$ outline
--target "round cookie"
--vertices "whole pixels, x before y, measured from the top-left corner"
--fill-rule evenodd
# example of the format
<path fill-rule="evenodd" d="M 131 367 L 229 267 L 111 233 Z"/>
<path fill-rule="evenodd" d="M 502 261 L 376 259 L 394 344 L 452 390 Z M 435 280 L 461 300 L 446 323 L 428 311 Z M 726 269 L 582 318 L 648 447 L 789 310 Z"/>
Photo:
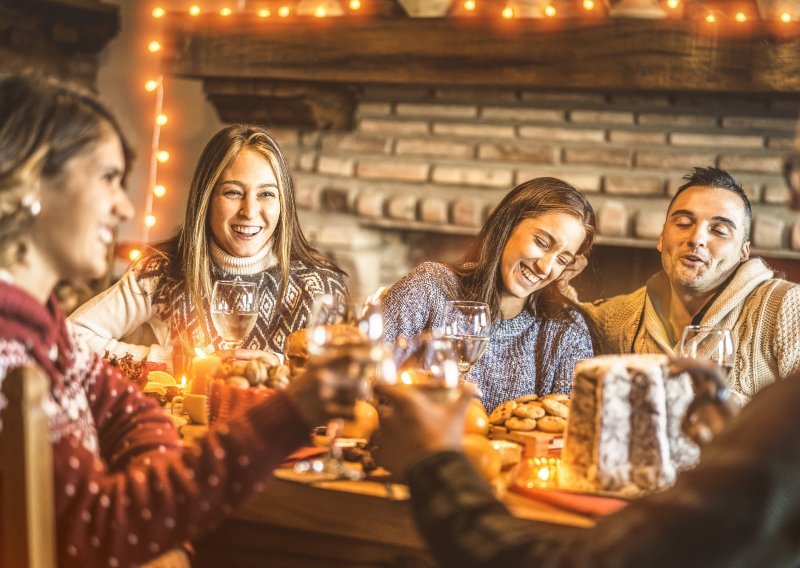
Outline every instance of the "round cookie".
<path fill-rule="evenodd" d="M 531 404 L 521 404 L 513 411 L 513 415 L 520 418 L 530 418 L 536 420 L 545 416 L 546 412 L 542 406 Z"/>
<path fill-rule="evenodd" d="M 534 394 L 529 394 L 516 398 L 515 401 L 519 404 L 523 404 L 535 401 L 538 401 L 539 399 L 538 395 Z"/>
<path fill-rule="evenodd" d="M 566 419 L 556 416 L 546 416 L 537 421 L 538 429 L 543 432 L 552 433 L 561 433 L 565 430 L 566 424 Z"/>
<path fill-rule="evenodd" d="M 553 399 L 547 399 L 547 398 L 542 401 L 543 408 L 550 414 L 557 417 L 563 418 L 567 418 L 569 414 L 569 408 L 565 405 L 560 402 Z"/>
<path fill-rule="evenodd" d="M 531 418 L 525 418 L 511 417 L 505 421 L 505 427 L 510 430 L 519 431 L 531 431 L 535 429 L 537 425 L 537 421 Z"/>
<path fill-rule="evenodd" d="M 562 402 L 569 399 L 569 395 L 561 393 L 553 393 L 545 396 L 544 399 L 548 399 L 555 400 L 561 402 Z"/>
<path fill-rule="evenodd" d="M 518 405 L 513 401 L 508 401 L 501 404 L 493 410 L 489 417 L 490 424 L 497 425 L 502 425 L 507 420 L 512 417 L 514 411 Z"/>

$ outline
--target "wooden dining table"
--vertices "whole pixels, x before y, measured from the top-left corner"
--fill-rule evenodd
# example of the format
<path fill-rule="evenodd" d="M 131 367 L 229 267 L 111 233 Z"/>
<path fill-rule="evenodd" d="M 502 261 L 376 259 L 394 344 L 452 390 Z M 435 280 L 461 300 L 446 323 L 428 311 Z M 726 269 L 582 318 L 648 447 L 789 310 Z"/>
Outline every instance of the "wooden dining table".
<path fill-rule="evenodd" d="M 422 568 L 436 565 L 414 521 L 407 489 L 404 485 L 375 481 L 309 481 L 289 468 L 277 470 L 262 492 L 246 504 L 232 517 L 195 544 L 197 553 L 192 565 L 198 568 L 231 568 L 260 566 L 302 568 L 373 567 Z M 591 518 L 507 491 L 501 498 L 514 514 L 533 523 L 555 523 L 578 527 L 590 527 L 595 524 Z"/>

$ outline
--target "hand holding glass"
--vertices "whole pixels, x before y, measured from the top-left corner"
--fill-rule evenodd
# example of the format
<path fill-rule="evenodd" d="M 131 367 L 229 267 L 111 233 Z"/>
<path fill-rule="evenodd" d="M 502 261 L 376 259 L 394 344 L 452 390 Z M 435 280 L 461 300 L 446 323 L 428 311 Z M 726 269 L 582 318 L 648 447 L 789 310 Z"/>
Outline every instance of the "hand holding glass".
<path fill-rule="evenodd" d="M 690 325 L 684 329 L 679 348 L 679 354 L 684 357 L 698 359 L 708 359 L 716 363 L 723 371 L 727 379 L 735 365 L 735 349 L 732 337 L 731 330 L 722 327 Z"/>
<path fill-rule="evenodd" d="M 223 349 L 238 349 L 250 333 L 255 325 L 258 315 L 257 288 L 255 283 L 242 281 L 217 281 L 214 285 L 210 304 L 212 321 L 216 330 L 223 340 Z"/>

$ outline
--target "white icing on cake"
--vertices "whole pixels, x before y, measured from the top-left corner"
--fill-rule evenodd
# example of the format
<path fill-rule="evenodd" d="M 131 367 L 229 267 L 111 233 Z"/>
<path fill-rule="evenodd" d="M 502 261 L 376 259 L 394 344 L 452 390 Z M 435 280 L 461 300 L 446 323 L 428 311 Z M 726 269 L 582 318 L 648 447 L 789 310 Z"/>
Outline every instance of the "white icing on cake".
<path fill-rule="evenodd" d="M 669 378 L 667 370 L 668 357 L 660 355 L 608 355 L 581 361 L 576 365 L 571 407 L 559 474 L 559 484 L 563 487 L 587 491 L 610 491 L 635 494 L 663 489 L 674 483 L 678 471 L 694 465 L 699 457 L 699 449 L 681 432 L 680 422 L 693 396 L 691 382 L 687 374 Z"/>

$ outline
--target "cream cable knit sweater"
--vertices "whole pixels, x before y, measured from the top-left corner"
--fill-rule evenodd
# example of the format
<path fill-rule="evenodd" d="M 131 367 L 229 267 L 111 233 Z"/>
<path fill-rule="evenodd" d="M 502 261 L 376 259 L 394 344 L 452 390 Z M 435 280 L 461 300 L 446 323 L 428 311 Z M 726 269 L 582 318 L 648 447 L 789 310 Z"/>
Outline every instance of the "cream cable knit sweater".
<path fill-rule="evenodd" d="M 759 257 L 743 263 L 730 283 L 710 307 L 702 320 L 702 325 L 714 325 L 732 329 L 737 351 L 735 367 L 730 378 L 730 385 L 733 391 L 749 399 L 762 388 L 800 369 L 800 343 L 797 339 L 797 332 L 800 327 L 800 286 L 775 277 L 773 272 Z M 648 285 L 628 294 L 582 306 L 597 328 L 604 353 L 661 353 L 672 354 L 677 346 L 672 344 L 653 303 L 653 284 L 656 279 L 665 279 L 666 275 L 662 272 L 652 278 Z"/>

